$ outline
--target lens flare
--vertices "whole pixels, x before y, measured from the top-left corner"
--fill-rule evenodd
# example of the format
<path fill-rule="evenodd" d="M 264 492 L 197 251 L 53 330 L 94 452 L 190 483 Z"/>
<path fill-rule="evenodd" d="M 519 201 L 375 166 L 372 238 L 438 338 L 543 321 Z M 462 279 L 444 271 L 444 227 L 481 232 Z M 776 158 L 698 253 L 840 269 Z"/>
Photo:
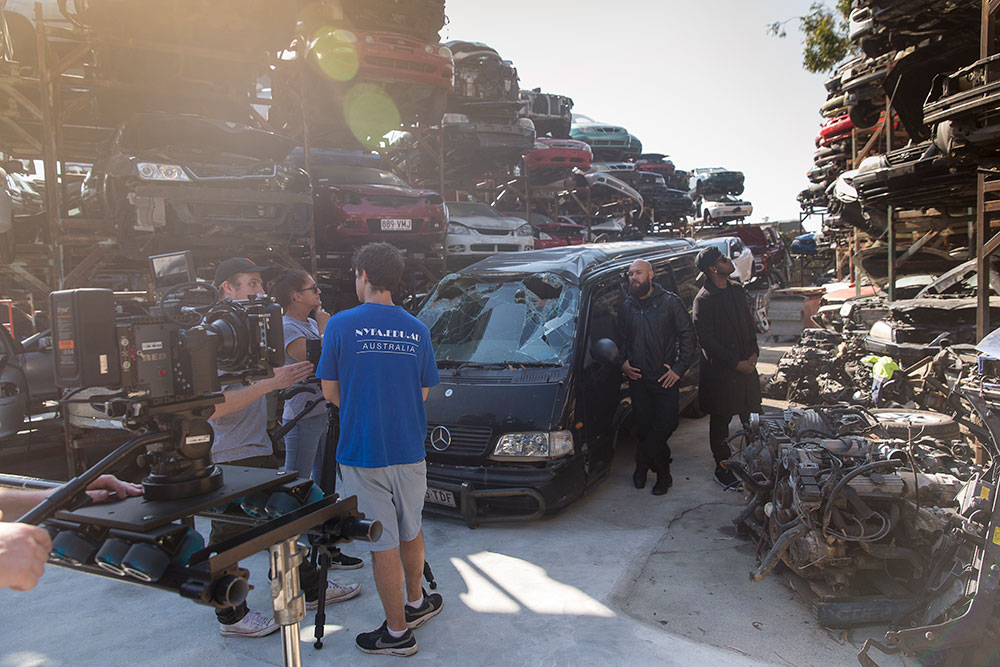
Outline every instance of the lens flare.
<path fill-rule="evenodd" d="M 388 132 L 399 128 L 401 123 L 401 115 L 393 99 L 377 85 L 368 83 L 360 83 L 353 86 L 344 99 L 344 117 L 351 132 L 362 145 L 373 148 L 378 146 L 379 140 Z"/>
<path fill-rule="evenodd" d="M 353 32 L 343 29 L 323 28 L 316 32 L 309 48 L 310 56 L 316 65 L 322 72 L 335 81 L 344 82 L 353 80 L 357 74 L 359 67 L 359 58 L 357 48 L 357 37 Z"/>

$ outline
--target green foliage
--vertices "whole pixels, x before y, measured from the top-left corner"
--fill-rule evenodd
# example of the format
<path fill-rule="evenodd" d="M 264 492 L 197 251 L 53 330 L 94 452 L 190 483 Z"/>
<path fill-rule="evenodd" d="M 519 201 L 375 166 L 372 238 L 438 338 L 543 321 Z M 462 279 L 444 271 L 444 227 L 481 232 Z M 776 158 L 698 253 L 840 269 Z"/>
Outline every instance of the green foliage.
<path fill-rule="evenodd" d="M 767 28 L 769 34 L 782 38 L 786 37 L 785 25 L 790 21 L 799 20 L 799 30 L 803 33 L 803 68 L 810 72 L 817 73 L 830 71 L 849 54 L 855 51 L 855 47 L 848 38 L 848 20 L 851 8 L 851 0 L 836 0 L 835 5 L 832 9 L 822 2 L 813 2 L 807 14 L 771 24 Z"/>

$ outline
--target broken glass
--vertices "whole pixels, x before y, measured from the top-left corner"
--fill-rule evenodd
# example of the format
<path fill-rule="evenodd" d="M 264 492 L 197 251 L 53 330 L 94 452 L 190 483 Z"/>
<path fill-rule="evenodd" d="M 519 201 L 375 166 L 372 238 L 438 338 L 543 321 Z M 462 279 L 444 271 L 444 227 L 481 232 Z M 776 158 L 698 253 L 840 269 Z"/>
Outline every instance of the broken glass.
<path fill-rule="evenodd" d="M 552 273 L 540 273 L 531 275 L 494 277 L 469 275 L 451 275 L 442 280 L 417 316 L 429 327 L 436 358 L 440 362 L 456 362 L 463 365 L 562 365 L 568 360 L 575 334 L 579 305 L 579 289 Z"/>

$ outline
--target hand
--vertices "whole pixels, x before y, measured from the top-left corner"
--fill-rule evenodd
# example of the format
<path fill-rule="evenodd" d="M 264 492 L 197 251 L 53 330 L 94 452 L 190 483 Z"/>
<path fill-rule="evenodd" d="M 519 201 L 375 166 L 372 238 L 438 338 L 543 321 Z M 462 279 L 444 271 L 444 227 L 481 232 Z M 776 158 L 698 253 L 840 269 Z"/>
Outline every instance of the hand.
<path fill-rule="evenodd" d="M 748 360 L 755 369 L 758 361 L 758 355 L 756 354 L 752 354 Z"/>
<path fill-rule="evenodd" d="M 39 527 L 16 523 L 2 523 L 0 527 L 0 589 L 7 588 L 23 592 L 33 589 L 44 572 L 44 565 L 48 559 L 51 548 L 51 540 L 47 531 Z"/>
<path fill-rule="evenodd" d="M 664 367 L 668 370 L 658 378 L 658 383 L 665 388 L 669 388 L 675 385 L 681 377 L 678 374 L 671 370 L 671 368 L 668 364 L 664 364 Z"/>
<path fill-rule="evenodd" d="M 737 363 L 736 369 L 739 373 L 746 374 L 750 374 L 755 370 L 755 365 L 751 363 L 751 362 L 748 358 L 747 360 L 743 360 Z"/>
<path fill-rule="evenodd" d="M 320 333 L 323 333 L 326 325 L 331 317 L 331 314 L 324 310 L 322 306 L 320 306 L 313 312 L 313 317 L 317 323 Z"/>
<path fill-rule="evenodd" d="M 123 481 L 110 474 L 106 474 L 99 477 L 87 487 L 87 494 L 93 502 L 98 503 L 106 502 L 111 498 L 112 494 L 116 495 L 118 499 L 123 499 L 130 496 L 138 496 L 142 494 L 142 489 L 140 485 Z"/>
<path fill-rule="evenodd" d="M 283 389 L 306 379 L 313 373 L 314 367 L 312 363 L 308 361 L 304 361 L 282 366 L 274 369 L 274 376 L 271 380 L 270 390 L 276 390 Z"/>
<path fill-rule="evenodd" d="M 622 365 L 622 370 L 625 375 L 630 379 L 635 380 L 641 379 L 642 375 L 640 369 L 634 367 L 630 365 L 627 359 Z"/>

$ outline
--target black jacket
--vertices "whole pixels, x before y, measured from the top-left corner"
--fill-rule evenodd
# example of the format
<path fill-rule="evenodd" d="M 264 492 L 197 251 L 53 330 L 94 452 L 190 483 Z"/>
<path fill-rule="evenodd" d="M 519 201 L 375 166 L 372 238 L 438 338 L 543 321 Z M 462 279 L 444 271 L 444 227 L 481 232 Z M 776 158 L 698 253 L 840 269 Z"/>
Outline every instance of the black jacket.
<path fill-rule="evenodd" d="M 742 286 L 730 280 L 726 289 L 719 289 L 709 279 L 694 299 L 693 316 L 703 357 L 700 369 L 699 400 L 702 410 L 711 414 L 734 415 L 758 411 L 762 402 L 758 374 L 754 372 L 748 375 L 736 371 L 737 363 L 759 353 L 755 326 L 746 292 Z"/>
<path fill-rule="evenodd" d="M 663 364 L 669 364 L 676 375 L 683 376 L 692 363 L 695 350 L 695 331 L 686 307 L 679 297 L 654 283 L 652 294 L 643 300 L 630 295 L 625 301 L 620 311 L 618 326 L 622 359 L 641 370 L 643 379 L 655 381 L 666 372 Z"/>

